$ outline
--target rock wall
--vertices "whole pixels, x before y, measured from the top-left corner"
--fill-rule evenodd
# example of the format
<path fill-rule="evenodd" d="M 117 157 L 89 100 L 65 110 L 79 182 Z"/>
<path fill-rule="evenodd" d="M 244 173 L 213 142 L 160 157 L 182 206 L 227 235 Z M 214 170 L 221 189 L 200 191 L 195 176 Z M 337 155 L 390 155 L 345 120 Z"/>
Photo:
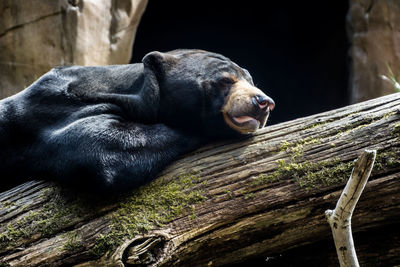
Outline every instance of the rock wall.
<path fill-rule="evenodd" d="M 400 80 L 400 0 L 350 0 L 349 10 L 347 17 L 348 35 L 351 45 L 349 53 L 351 58 L 350 65 L 350 84 L 351 100 L 353 103 L 362 101 L 395 92 L 394 86 L 386 80 L 382 79 L 381 75 L 391 76 L 389 69 L 390 68 L 397 80 Z"/>
<path fill-rule="evenodd" d="M 138 24 L 147 4 L 147 0 L 1 0 L 0 5 L 0 99 L 18 92 L 28 86 L 35 80 L 54 66 L 75 64 L 80 65 L 94 65 L 123 64 L 129 62 L 134 38 Z"/>

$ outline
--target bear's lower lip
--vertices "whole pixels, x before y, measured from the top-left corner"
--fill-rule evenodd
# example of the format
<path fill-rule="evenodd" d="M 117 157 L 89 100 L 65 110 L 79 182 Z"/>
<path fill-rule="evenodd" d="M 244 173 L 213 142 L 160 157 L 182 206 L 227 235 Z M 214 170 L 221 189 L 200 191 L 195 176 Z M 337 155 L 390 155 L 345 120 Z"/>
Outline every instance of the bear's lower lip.
<path fill-rule="evenodd" d="M 243 134 L 253 133 L 264 126 L 266 121 L 268 117 L 268 113 L 267 113 L 260 115 L 260 118 L 255 117 L 247 115 L 243 115 L 235 116 L 228 114 L 224 113 L 223 115 L 226 122 L 231 128 Z"/>
<path fill-rule="evenodd" d="M 232 115 L 231 120 L 236 126 L 240 128 L 242 132 L 254 132 L 258 129 L 261 124 L 262 123 L 258 120 L 250 116 L 236 116 L 238 117 L 233 116 Z"/>
<path fill-rule="evenodd" d="M 259 124 L 261 124 L 259 123 L 261 122 L 256 119 L 250 116 L 241 116 L 237 117 L 233 117 L 233 120 L 237 123 L 241 125 L 247 122 L 251 122 L 253 121 Z"/>

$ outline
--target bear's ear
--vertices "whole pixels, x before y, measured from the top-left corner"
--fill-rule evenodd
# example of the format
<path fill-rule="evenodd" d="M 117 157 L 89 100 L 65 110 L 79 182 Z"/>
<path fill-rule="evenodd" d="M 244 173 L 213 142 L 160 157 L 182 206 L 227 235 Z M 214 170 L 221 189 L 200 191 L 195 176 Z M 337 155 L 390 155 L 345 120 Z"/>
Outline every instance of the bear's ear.
<path fill-rule="evenodd" d="M 147 54 L 146 54 L 142 60 L 144 66 L 149 68 L 159 77 L 165 74 L 168 69 L 172 67 L 177 60 L 177 58 L 173 55 L 156 51 L 155 51 Z"/>

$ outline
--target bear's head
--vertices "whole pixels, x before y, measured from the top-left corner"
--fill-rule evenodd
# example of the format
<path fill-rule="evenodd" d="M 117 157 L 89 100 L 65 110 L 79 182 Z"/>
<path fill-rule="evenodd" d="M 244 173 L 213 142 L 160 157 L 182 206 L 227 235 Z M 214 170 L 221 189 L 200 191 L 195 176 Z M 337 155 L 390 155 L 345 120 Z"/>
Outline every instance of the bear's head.
<path fill-rule="evenodd" d="M 160 121 L 172 126 L 202 132 L 215 136 L 224 136 L 235 133 L 244 134 L 251 133 L 265 126 L 270 112 L 275 106 L 274 101 L 254 85 L 250 73 L 222 55 L 201 50 L 175 50 L 168 53 L 152 52 L 146 55 L 143 59 L 144 66 L 154 74 L 159 88 L 159 115 Z"/>

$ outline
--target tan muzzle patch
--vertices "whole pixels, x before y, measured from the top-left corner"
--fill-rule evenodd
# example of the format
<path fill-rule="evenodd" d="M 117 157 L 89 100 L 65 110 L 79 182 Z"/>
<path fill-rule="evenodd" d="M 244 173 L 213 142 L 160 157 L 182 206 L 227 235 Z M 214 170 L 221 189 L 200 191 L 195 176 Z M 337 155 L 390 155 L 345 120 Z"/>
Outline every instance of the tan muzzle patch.
<path fill-rule="evenodd" d="M 262 92 L 262 91 L 245 80 L 239 80 L 233 84 L 223 106 L 222 111 L 224 119 L 228 126 L 240 133 L 245 134 L 254 132 L 258 129 L 264 127 L 268 118 L 270 110 L 274 107 L 273 101 Z M 269 104 L 259 104 L 257 99 L 268 99 L 272 102 Z"/>

